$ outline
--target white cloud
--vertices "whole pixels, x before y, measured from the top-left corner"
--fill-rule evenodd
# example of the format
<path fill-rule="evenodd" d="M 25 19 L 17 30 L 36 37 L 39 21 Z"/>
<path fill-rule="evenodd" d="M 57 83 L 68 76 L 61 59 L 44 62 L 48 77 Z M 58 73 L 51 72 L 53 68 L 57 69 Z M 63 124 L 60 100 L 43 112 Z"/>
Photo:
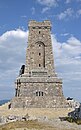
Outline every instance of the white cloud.
<path fill-rule="evenodd" d="M 68 9 L 63 12 L 62 12 L 58 15 L 57 16 L 57 17 L 59 20 L 68 19 L 68 18 L 73 16 L 73 10 L 70 8 L 68 8 Z"/>
<path fill-rule="evenodd" d="M 68 4 L 72 2 L 72 0 L 66 0 L 66 4 Z"/>
<path fill-rule="evenodd" d="M 66 55 L 72 57 L 79 56 L 81 53 L 81 42 L 77 39 L 74 37 L 72 37 L 68 39 L 67 42 L 62 44 L 63 52 L 64 53 L 68 52 L 66 53 L 69 55 Z"/>
<path fill-rule="evenodd" d="M 28 18 L 26 17 L 28 16 L 25 15 L 21 16 L 21 18 Z"/>
<path fill-rule="evenodd" d="M 42 8 L 42 13 L 44 13 L 50 10 L 52 8 L 50 7 L 54 7 L 58 6 L 58 1 L 60 0 L 37 0 L 38 3 L 46 7 Z"/>
<path fill-rule="evenodd" d="M 32 9 L 31 7 L 32 15 L 36 14 L 35 13 L 35 8 L 33 6 Z"/>
<path fill-rule="evenodd" d="M 57 41 L 54 35 L 53 34 L 52 39 L 53 47 L 55 60 L 55 64 L 56 72 L 58 73 L 59 77 L 62 77 L 63 81 L 63 88 L 65 96 L 70 96 L 76 98 L 80 101 L 81 99 L 79 94 L 77 97 L 78 92 L 78 88 L 80 88 L 81 86 L 81 41 L 79 40 L 75 37 L 70 37 L 65 43 L 61 43 Z M 71 94 L 71 89 L 72 89 L 76 90 L 72 93 Z"/>
<path fill-rule="evenodd" d="M 81 40 L 80 42 L 77 38 L 73 37 L 70 37 L 65 43 L 61 43 L 57 41 L 54 35 L 53 34 L 52 39 L 54 45 L 53 46 L 56 59 L 56 60 L 61 59 L 61 64 L 64 64 L 62 65 L 67 64 L 73 63 L 72 64 L 74 63 L 75 65 L 76 63 L 81 64 L 81 60 L 80 62 L 81 58 Z"/>
<path fill-rule="evenodd" d="M 0 60 L 2 61 L 1 67 L 2 66 L 1 70 L 2 68 L 5 69 L 3 67 L 6 67 L 5 64 L 7 65 L 7 63 L 9 65 L 9 63 L 13 64 L 8 67 L 8 65 L 7 67 L 9 68 L 14 67 L 15 63 L 16 65 L 16 60 L 20 61 L 22 60 L 18 57 L 22 57 L 22 55 L 24 51 L 25 47 L 24 49 L 26 41 L 28 32 L 23 31 L 19 29 L 16 30 L 8 31 L 1 36 L 0 37 L 0 54 L 1 52 L 0 56 Z"/>
<path fill-rule="evenodd" d="M 1 93 L 3 90 L 4 94 L 6 92 L 4 91 L 8 91 L 10 92 L 8 93 L 6 93 L 7 95 L 5 95 L 5 98 L 8 98 L 9 96 L 9 93 L 11 93 L 12 92 L 12 94 L 10 94 L 11 98 L 12 97 L 14 88 L 14 83 L 15 79 L 19 72 L 19 70 L 21 66 L 21 65 L 25 63 L 25 57 L 27 38 L 28 32 L 26 32 L 20 29 L 18 29 L 16 30 L 8 31 L 2 35 L 0 37 L 0 88 L 1 92 L 0 90 Z M 0 94 L 0 99 L 4 98 L 2 97 L 4 96 L 1 94 Z M 5 87 L 2 87 L 2 90 L 1 89 L 1 84 Z"/>
<path fill-rule="evenodd" d="M 65 3 L 68 4 L 72 2 L 81 2 L 81 0 L 74 0 L 76 1 L 70 0 L 66 0 Z"/>
<path fill-rule="evenodd" d="M 80 41 L 76 38 L 72 36 L 73 37 L 70 37 L 67 41 L 68 44 L 72 46 L 74 46 L 81 47 L 81 41 Z"/>
<path fill-rule="evenodd" d="M 80 8 L 77 12 L 78 15 L 81 15 L 81 10 Z"/>
<path fill-rule="evenodd" d="M 51 9 L 48 7 L 46 7 L 42 9 L 42 13 L 44 13 L 48 11 L 49 10 Z"/>
<path fill-rule="evenodd" d="M 81 16 L 81 9 L 78 9 L 76 12 L 76 13 L 75 17 L 78 18 Z"/>
<path fill-rule="evenodd" d="M 68 33 L 62 33 L 61 36 L 68 36 L 70 34 Z"/>
<path fill-rule="evenodd" d="M 58 2 L 57 4 L 58 0 L 36 0 L 42 5 L 49 6 L 47 7 L 57 6 Z"/>

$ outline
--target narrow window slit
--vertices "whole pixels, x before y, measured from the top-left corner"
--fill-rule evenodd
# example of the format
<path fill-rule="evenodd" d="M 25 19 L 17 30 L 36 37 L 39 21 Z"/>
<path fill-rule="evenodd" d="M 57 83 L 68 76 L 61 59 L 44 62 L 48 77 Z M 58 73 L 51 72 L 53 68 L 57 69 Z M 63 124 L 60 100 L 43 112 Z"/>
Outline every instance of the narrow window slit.
<path fill-rule="evenodd" d="M 38 96 L 38 92 L 36 92 L 36 96 Z"/>
<path fill-rule="evenodd" d="M 39 97 L 40 95 L 40 90 L 39 92 Z"/>

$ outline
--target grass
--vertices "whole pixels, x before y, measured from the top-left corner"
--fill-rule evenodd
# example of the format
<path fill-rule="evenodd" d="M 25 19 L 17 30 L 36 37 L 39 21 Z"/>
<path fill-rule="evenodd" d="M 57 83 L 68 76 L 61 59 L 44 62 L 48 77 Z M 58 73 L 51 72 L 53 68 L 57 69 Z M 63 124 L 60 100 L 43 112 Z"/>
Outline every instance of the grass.
<path fill-rule="evenodd" d="M 72 128 L 68 129 L 70 128 L 65 128 L 55 127 L 54 125 L 46 123 L 47 122 L 40 122 L 37 120 L 30 120 L 28 121 L 18 121 L 5 124 L 0 126 L 0 130 L 59 130 L 57 129 L 62 130 L 75 130 L 73 128 L 71 129 Z M 63 119 L 66 120 L 72 123 L 76 122 L 78 125 L 81 125 L 81 120 L 76 120 L 76 121 L 73 119 L 69 117 L 67 117 Z"/>
<path fill-rule="evenodd" d="M 77 123 L 75 124 L 81 125 L 81 119 L 75 119 L 71 117 L 65 117 L 64 120 L 69 122 L 72 123 Z"/>
<path fill-rule="evenodd" d="M 33 120 L 29 121 L 18 121 L 10 123 L 0 126 L 0 130 L 11 130 L 11 129 L 15 130 L 15 128 L 23 128 L 23 130 L 27 129 L 26 128 L 30 130 L 34 129 L 39 130 L 58 130 L 53 128 L 55 127 L 53 127 L 47 124 L 41 123 L 36 120 L 33 121 Z"/>

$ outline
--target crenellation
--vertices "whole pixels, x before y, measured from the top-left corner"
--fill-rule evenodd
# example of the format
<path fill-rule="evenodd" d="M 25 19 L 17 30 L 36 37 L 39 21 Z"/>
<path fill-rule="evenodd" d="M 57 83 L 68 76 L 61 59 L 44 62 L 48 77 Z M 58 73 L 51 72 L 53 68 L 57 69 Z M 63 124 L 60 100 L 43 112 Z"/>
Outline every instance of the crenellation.
<path fill-rule="evenodd" d="M 32 20 L 30 21 L 29 22 L 29 26 L 28 24 L 29 29 L 48 29 L 46 28 L 51 29 L 51 22 L 49 20 L 41 22 L 37 22 L 37 21 Z"/>

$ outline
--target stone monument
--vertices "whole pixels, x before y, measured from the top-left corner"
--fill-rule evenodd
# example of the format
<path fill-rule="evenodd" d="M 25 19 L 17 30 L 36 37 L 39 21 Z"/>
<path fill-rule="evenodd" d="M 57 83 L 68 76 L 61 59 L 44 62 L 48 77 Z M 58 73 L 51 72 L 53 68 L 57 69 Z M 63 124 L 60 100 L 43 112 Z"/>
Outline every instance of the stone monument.
<path fill-rule="evenodd" d="M 29 32 L 27 49 L 26 54 L 26 64 L 21 67 L 20 73 L 16 80 L 15 85 L 16 83 L 15 92 L 15 96 L 12 100 L 11 103 L 11 107 L 14 108 L 36 108 L 54 108 L 67 106 L 66 100 L 63 95 L 62 88 L 62 80 L 58 78 L 55 72 L 54 64 L 54 60 L 52 48 L 51 33 L 51 22 L 47 20 L 42 22 L 37 22 L 33 20 L 31 21 L 30 21 L 28 26 L 29 28 Z"/>

